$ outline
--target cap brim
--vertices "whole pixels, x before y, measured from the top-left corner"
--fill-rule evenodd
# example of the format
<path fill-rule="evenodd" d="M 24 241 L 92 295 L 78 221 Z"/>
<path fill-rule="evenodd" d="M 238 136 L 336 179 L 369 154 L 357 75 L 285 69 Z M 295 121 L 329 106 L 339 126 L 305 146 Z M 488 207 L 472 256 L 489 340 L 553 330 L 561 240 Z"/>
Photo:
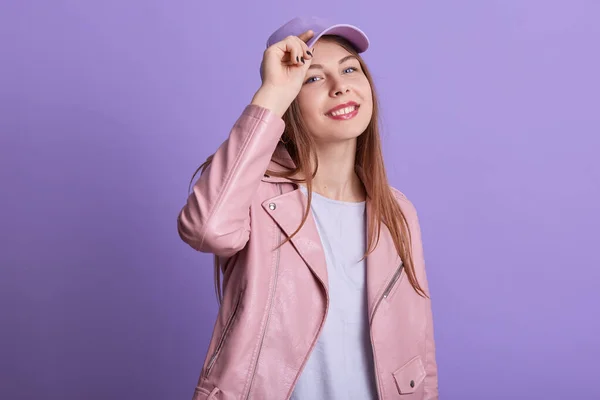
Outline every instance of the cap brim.
<path fill-rule="evenodd" d="M 344 24 L 338 24 L 330 27 L 321 32 L 307 42 L 308 47 L 312 47 L 323 35 L 335 35 L 340 36 L 346 39 L 355 46 L 358 52 L 361 53 L 367 50 L 369 46 L 369 40 L 365 33 L 355 26 Z"/>

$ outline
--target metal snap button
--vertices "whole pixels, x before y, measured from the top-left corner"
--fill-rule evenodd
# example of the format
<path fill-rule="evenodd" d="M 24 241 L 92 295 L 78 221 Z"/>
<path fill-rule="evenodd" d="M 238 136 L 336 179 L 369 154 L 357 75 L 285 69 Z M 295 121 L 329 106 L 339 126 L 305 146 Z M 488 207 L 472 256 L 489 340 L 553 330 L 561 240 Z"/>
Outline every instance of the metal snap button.
<path fill-rule="evenodd" d="M 410 387 L 413 388 L 414 388 L 415 384 L 414 380 L 411 380 L 410 383 Z"/>
<path fill-rule="evenodd" d="M 270 203 L 269 205 L 269 209 L 271 210 L 275 210 L 276 208 L 276 204 L 274 203 Z"/>

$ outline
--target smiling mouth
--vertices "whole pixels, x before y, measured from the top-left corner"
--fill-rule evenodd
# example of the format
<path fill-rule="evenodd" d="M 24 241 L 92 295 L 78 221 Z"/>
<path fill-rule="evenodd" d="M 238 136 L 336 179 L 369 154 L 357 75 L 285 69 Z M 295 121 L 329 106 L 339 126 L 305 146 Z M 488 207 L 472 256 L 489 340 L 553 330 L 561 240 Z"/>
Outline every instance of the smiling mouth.
<path fill-rule="evenodd" d="M 357 115 L 360 105 L 354 105 L 329 113 L 324 114 L 333 120 L 344 121 L 352 119 Z"/>
<path fill-rule="evenodd" d="M 360 106 L 361 105 L 354 105 L 329 113 L 324 114 L 331 117 L 336 117 L 348 115 L 352 113 L 357 110 Z"/>

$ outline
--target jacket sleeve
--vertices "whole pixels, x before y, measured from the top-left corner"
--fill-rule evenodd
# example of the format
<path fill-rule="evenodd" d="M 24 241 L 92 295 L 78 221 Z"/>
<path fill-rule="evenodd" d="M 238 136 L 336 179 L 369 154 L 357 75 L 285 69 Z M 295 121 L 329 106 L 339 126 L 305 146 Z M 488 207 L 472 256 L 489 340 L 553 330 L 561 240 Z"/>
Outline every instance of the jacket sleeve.
<path fill-rule="evenodd" d="M 409 223 L 412 240 L 412 252 L 419 283 L 427 295 L 431 296 L 426 272 L 422 239 L 421 230 L 416 209 L 410 200 L 407 199 L 405 195 L 396 189 L 392 188 L 402 207 L 406 206 L 405 210 L 408 212 L 406 216 Z M 439 400 L 438 385 L 438 371 L 437 367 L 431 299 L 426 299 L 425 311 L 426 315 L 425 346 L 425 361 L 424 398 L 426 400 Z"/>
<path fill-rule="evenodd" d="M 199 177 L 178 216 L 178 232 L 182 240 L 198 251 L 209 253 L 224 257 L 230 257 L 243 248 L 249 239 L 250 227 L 250 205 L 282 134 L 285 126 L 283 119 L 265 108 L 254 105 L 248 105 L 232 128 L 227 139 L 220 146 L 215 153 L 212 162 Z"/>
<path fill-rule="evenodd" d="M 436 358 L 432 311 L 431 302 L 428 298 L 426 311 L 427 315 L 427 324 L 425 338 L 426 353 L 425 366 L 426 375 L 425 376 L 425 399 L 430 400 L 436 400 L 439 398 L 438 389 L 438 375 Z M 424 273 L 421 281 L 423 288 L 428 295 L 430 294 L 426 275 Z"/>
<path fill-rule="evenodd" d="M 425 372 L 424 389 L 425 395 L 424 399 L 429 400 L 438 400 L 439 396 L 438 389 L 438 375 L 436 357 L 431 299 L 426 300 L 426 318 L 427 322 L 425 336 Z M 422 267 L 422 273 L 419 278 L 419 282 L 425 292 L 430 296 L 428 281 L 425 269 L 425 265 L 422 242 L 420 225 L 415 211 L 415 222 L 413 232 L 413 245 L 416 247 L 413 252 L 416 261 L 421 263 Z"/>

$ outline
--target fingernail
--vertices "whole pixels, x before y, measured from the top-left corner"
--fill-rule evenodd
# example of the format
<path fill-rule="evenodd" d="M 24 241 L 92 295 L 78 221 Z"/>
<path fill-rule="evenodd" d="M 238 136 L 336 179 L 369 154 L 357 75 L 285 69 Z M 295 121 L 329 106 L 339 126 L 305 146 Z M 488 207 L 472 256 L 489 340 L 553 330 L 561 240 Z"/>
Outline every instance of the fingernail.
<path fill-rule="evenodd" d="M 310 56 L 312 56 L 312 53 L 311 52 L 307 50 L 306 53 Z"/>
<path fill-rule="evenodd" d="M 303 64 L 305 64 L 305 60 L 304 57 L 301 57 L 301 60 Z"/>

